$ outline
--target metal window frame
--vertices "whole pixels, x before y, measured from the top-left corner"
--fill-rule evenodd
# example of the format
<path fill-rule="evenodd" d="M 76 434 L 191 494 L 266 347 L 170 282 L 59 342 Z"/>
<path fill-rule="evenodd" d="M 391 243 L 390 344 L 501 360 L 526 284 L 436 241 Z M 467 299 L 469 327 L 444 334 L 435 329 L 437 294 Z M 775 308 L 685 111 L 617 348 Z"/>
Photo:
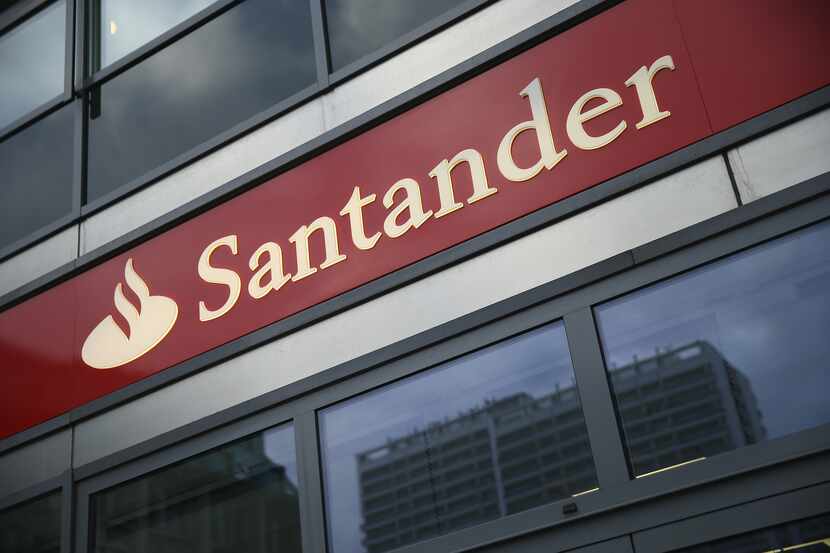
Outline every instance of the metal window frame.
<path fill-rule="evenodd" d="M 72 101 L 73 91 L 72 82 L 74 54 L 74 25 L 75 0 L 65 0 L 66 4 L 65 18 L 64 71 L 64 81 L 63 90 L 54 97 L 24 114 L 8 124 L 0 128 L 0 143 Z M 7 32 L 20 25 L 26 24 L 27 20 L 33 17 L 59 0 L 28 0 L 9 8 L 9 12 L 0 15 L 0 37 Z"/>
<path fill-rule="evenodd" d="M 830 481 L 817 485 L 753 502 L 687 519 L 680 522 L 639 532 L 632 536 L 637 553 L 663 553 L 707 543 L 765 529 L 771 527 L 817 516 L 830 512 Z"/>
<path fill-rule="evenodd" d="M 136 459 L 111 470 L 93 476 L 76 484 L 77 511 L 79 524 L 76 529 L 74 540 L 76 552 L 89 551 L 92 523 L 91 495 L 170 466 L 174 464 L 269 429 L 287 425 L 293 425 L 295 442 L 295 453 L 298 470 L 298 487 L 300 495 L 300 518 L 303 547 L 305 552 L 307 542 L 313 541 L 313 535 L 306 529 L 315 526 L 306 520 L 311 510 L 309 505 L 310 495 L 304 491 L 308 488 L 314 490 L 313 486 L 307 486 L 305 481 L 309 476 L 306 468 L 309 464 L 301 448 L 301 441 L 298 437 L 303 428 L 298 428 L 297 413 L 293 406 L 280 405 L 235 422 L 177 442 L 166 448 Z"/>
<path fill-rule="evenodd" d="M 349 362 L 74 469 L 73 476 L 77 483 L 79 520 L 87 521 L 89 494 L 284 420 L 294 419 L 298 456 L 304 480 L 301 505 L 306 553 L 324 553 L 326 530 L 317 411 L 545 324 L 563 319 L 600 485 L 599 491 L 549 504 L 396 550 L 401 553 L 462 551 L 513 540 L 537 544 L 551 539 L 575 547 L 667 524 L 723 508 L 830 481 L 830 423 L 720 454 L 703 461 L 639 479 L 630 478 L 622 450 L 620 429 L 611 408 L 612 398 L 591 310 L 600 302 L 662 281 L 818 223 L 830 220 L 830 172 L 801 184 L 610 259 L 572 275 L 551 282 Z M 76 552 L 84 551 L 87 530 L 79 526 Z M 569 532 L 556 532 L 565 523 Z M 566 507 L 576 506 L 576 514 Z"/>
<path fill-rule="evenodd" d="M 74 513 L 74 484 L 71 470 L 66 470 L 63 474 L 38 483 L 0 499 L 0 511 L 14 508 L 57 492 L 61 493 L 60 548 L 60 553 L 71 553 L 72 535 L 74 523 L 73 517 Z"/>

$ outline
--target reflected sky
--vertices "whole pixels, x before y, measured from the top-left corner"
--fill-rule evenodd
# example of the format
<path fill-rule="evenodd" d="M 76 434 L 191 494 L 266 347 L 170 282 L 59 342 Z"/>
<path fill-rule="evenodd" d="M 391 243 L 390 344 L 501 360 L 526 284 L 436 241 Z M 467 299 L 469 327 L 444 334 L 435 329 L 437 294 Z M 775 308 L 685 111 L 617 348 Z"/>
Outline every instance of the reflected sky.
<path fill-rule="evenodd" d="M 69 213 L 72 209 L 74 108 L 71 104 L 61 108 L 10 137 L 0 143 L 0 232 L 0 247 L 10 244 Z"/>
<path fill-rule="evenodd" d="M 556 323 L 463 357 L 434 369 L 324 410 L 320 415 L 326 497 L 333 551 L 337 553 L 358 553 L 366 550 L 361 543 L 361 514 L 357 454 L 426 428 L 430 424 L 455 418 L 475 407 L 482 407 L 486 400 L 495 400 L 523 392 L 535 397 L 574 386 L 573 372 L 562 323 Z"/>
<path fill-rule="evenodd" d="M 830 224 L 824 223 L 603 305 L 597 309 L 597 319 L 607 361 L 612 368 L 630 363 L 635 355 L 641 359 L 653 356 L 657 348 L 663 350 L 684 345 L 697 340 L 707 340 L 733 365 L 749 379 L 758 402 L 768 437 L 772 438 L 830 422 L 830 404 L 827 400 L 827 390 L 830 385 L 830 342 L 827 338 L 830 318 Z"/>
<path fill-rule="evenodd" d="M 59 0 L 17 26 L 0 36 L 0 127 L 0 129 L 61 94 L 64 90 L 65 68 L 65 19 L 66 9 L 65 0 Z"/>
<path fill-rule="evenodd" d="M 104 67 L 119 59 L 139 47 L 145 44 L 186 19 L 215 2 L 215 0 L 148 0 L 101 0 L 101 26 L 100 30 L 101 44 L 101 56 L 100 67 Z"/>
<path fill-rule="evenodd" d="M 89 120 L 88 200 L 93 200 L 135 179 L 311 85 L 317 80 L 308 2 L 288 0 L 247 0 L 103 85 L 100 89 L 100 115 Z"/>
<path fill-rule="evenodd" d="M 337 70 L 351 63 L 393 41 L 464 2 L 460 0 L 326 0 L 326 13 L 333 70 Z"/>

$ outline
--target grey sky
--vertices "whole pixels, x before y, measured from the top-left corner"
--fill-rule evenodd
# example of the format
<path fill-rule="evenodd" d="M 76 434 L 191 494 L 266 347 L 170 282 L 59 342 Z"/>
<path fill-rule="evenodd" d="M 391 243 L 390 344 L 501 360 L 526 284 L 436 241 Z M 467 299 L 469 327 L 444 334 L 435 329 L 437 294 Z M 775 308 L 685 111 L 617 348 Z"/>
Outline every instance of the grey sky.
<path fill-rule="evenodd" d="M 65 0 L 61 0 L 44 9 L 6 33 L 0 36 L 0 67 L 3 77 L 0 81 L 0 128 L 23 116 L 62 93 L 64 88 L 65 68 L 65 19 L 66 9 Z"/>

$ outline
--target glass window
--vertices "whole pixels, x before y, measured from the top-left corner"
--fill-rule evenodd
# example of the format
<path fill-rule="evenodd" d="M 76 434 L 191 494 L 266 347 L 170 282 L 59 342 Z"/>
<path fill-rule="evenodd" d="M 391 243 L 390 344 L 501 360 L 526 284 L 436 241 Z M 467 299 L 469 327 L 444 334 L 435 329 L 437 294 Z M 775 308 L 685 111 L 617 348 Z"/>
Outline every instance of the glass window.
<path fill-rule="evenodd" d="M 562 323 L 555 323 L 484 349 L 323 410 L 320 415 L 329 539 L 332 553 L 382 552 L 591 490 L 598 484 Z"/>
<path fill-rule="evenodd" d="M 830 383 L 830 342 L 826 338 L 830 318 L 830 223 L 824 223 L 752 249 L 602 305 L 596 311 L 602 343 L 634 473 L 639 475 L 830 422 L 830 406 L 825 395 Z"/>
<path fill-rule="evenodd" d="M 71 103 L 6 139 L 0 143 L 0 165 L 2 172 L 0 191 L 0 248 L 16 242 L 42 227 L 70 213 L 72 209 L 73 185 L 73 149 L 74 120 L 73 107 Z"/>
<path fill-rule="evenodd" d="M 326 0 L 326 18 L 332 67 L 336 71 L 396 40 L 459 5 L 464 4 L 467 0 Z"/>
<path fill-rule="evenodd" d="M 13 507 L 0 512 L 0 551 L 19 553 L 60 553 L 61 509 L 61 492 L 57 492 Z"/>
<path fill-rule="evenodd" d="M 830 548 L 830 513 L 820 516 L 793 522 L 739 535 L 716 541 L 680 550 L 676 553 L 781 553 L 791 551 L 801 553 L 826 553 Z"/>
<path fill-rule="evenodd" d="M 4 127 L 58 96 L 64 91 L 65 73 L 66 7 L 65 0 L 60 0 L 51 4 L 23 22 L 0 36 L 0 128 Z"/>
<path fill-rule="evenodd" d="M 100 23 L 99 27 L 100 39 L 100 58 L 94 66 L 98 68 L 105 67 L 162 34 L 215 2 L 217 0 L 177 0 L 173 3 L 169 0 L 143 0 L 139 2 L 132 0 L 100 0 Z"/>
<path fill-rule="evenodd" d="M 283 426 L 262 432 L 93 495 L 90 500 L 92 511 L 92 552 L 168 553 L 193 552 L 206 553 L 262 553 L 275 551 L 289 553 L 301 551 L 297 468 L 293 427 Z"/>
<path fill-rule="evenodd" d="M 316 71 L 311 27 L 309 2 L 289 0 L 247 0 L 142 62 L 102 85 L 94 94 L 95 104 L 89 125 L 88 200 L 94 200 L 163 164 L 315 83 Z"/>

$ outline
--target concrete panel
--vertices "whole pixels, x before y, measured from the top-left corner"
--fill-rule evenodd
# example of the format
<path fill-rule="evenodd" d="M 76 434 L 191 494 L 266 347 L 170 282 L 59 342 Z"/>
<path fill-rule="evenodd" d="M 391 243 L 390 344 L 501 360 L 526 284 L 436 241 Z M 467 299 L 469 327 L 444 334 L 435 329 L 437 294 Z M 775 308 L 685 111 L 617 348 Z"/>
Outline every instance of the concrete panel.
<path fill-rule="evenodd" d="M 761 137 L 730 151 L 728 155 L 743 202 L 747 203 L 821 174 L 830 170 L 830 108 L 802 120 Z"/>
<path fill-rule="evenodd" d="M 716 157 L 460 264 L 275 341 L 260 348 L 88 420 L 76 426 L 76 464 L 85 463 L 344 362 L 506 298 L 736 207 L 736 203 L 722 157 Z M 390 318 L 388 313 L 407 313 L 407 317 Z"/>
<path fill-rule="evenodd" d="M 71 443 L 71 430 L 67 429 L 45 437 L 35 442 L 10 450 L 0 456 L 0 497 L 19 491 L 48 479 L 58 476 L 70 467 Z"/>
<path fill-rule="evenodd" d="M 315 99 L 159 181 L 139 192 L 94 215 L 82 224 L 81 239 L 81 252 L 86 253 L 196 198 L 209 191 L 322 134 L 323 129 L 322 100 Z"/>
<path fill-rule="evenodd" d="M 78 254 L 78 226 L 73 226 L 49 238 L 0 263 L 0 295 L 7 293 L 76 258 Z"/>
<path fill-rule="evenodd" d="M 500 0 L 439 33 L 337 87 L 324 97 L 326 129 L 331 129 L 439 74 L 574 4 L 576 0 Z"/>

